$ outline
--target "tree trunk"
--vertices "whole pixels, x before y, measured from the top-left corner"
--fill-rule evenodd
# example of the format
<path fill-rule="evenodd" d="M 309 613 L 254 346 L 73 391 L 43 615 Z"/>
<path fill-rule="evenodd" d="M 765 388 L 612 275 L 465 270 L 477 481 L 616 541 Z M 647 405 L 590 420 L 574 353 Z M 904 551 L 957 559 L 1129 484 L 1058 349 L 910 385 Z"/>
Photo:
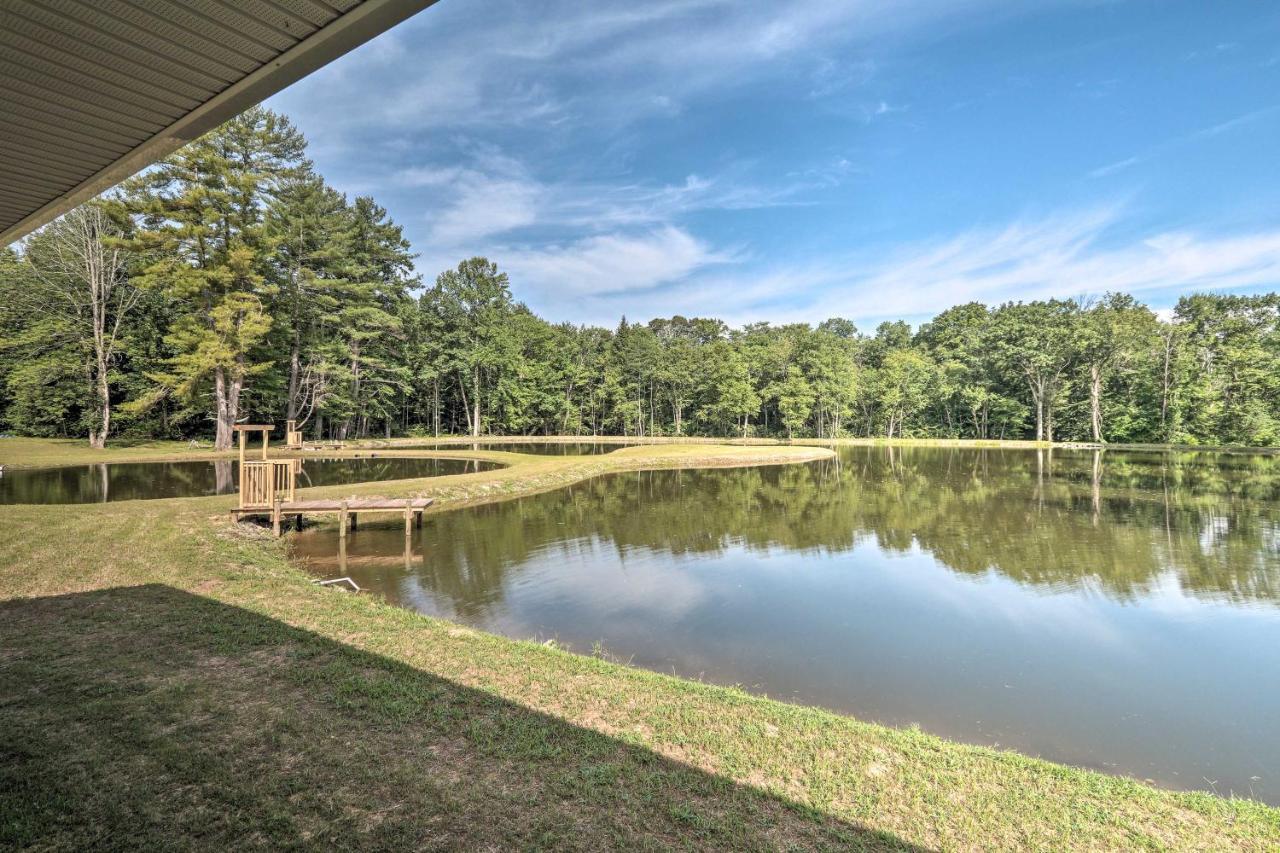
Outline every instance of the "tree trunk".
<path fill-rule="evenodd" d="M 474 414 L 471 420 L 472 436 L 477 438 L 480 434 L 480 418 L 481 414 L 480 401 L 480 372 L 477 366 L 473 371 L 473 398 L 472 402 L 474 409 Z"/>
<path fill-rule="evenodd" d="M 1102 393 L 1102 377 L 1100 367 L 1094 363 L 1090 367 L 1090 403 L 1091 425 L 1094 443 L 1104 443 L 1102 421 L 1101 399 Z"/>
<path fill-rule="evenodd" d="M 434 437 L 439 437 L 440 433 L 440 422 L 441 424 L 440 414 L 439 377 L 433 378 L 433 433 Z"/>
<path fill-rule="evenodd" d="M 110 429 L 111 414 L 110 391 L 104 354 L 100 351 L 98 356 L 97 373 L 97 393 L 99 398 L 100 412 L 100 421 L 99 430 L 91 431 L 90 440 L 91 447 L 98 449 L 105 448 Z"/>
<path fill-rule="evenodd" d="M 240 400 L 244 384 L 244 378 L 242 370 L 238 370 L 228 384 L 228 405 L 227 407 L 231 425 L 234 425 L 239 419 L 239 414 Z M 238 359 L 238 364 L 242 365 L 242 361 Z"/>
<path fill-rule="evenodd" d="M 462 406 L 463 412 L 467 419 L 467 432 L 472 434 L 472 412 L 466 390 L 466 383 L 464 378 L 460 376 L 458 383 L 459 392 L 462 398 Z M 451 431 L 456 421 L 456 412 L 455 415 L 451 420 Z"/>
<path fill-rule="evenodd" d="M 225 371 L 222 367 L 217 367 L 214 372 L 215 389 L 216 422 L 214 450 L 219 451 L 231 450 L 232 445 L 232 427 L 234 423 L 234 415 L 231 411 Z"/>
<path fill-rule="evenodd" d="M 1161 410 L 1161 428 L 1163 440 L 1170 441 L 1169 429 L 1167 424 L 1170 390 L 1170 365 L 1172 345 L 1172 332 L 1165 338 L 1164 345 Z"/>
<path fill-rule="evenodd" d="M 1036 429 L 1035 440 L 1038 442 L 1044 440 L 1044 436 L 1045 432 L 1044 427 L 1044 408 L 1043 395 L 1033 393 L 1033 396 L 1036 409 Z"/>
<path fill-rule="evenodd" d="M 352 345 L 351 365 L 352 377 L 352 403 L 357 412 L 361 410 L 360 395 L 361 391 L 360 358 L 360 344 L 356 340 Z M 352 419 L 348 417 L 341 428 L 341 436 L 345 441 Z M 360 425 L 357 418 L 355 425 L 356 436 L 360 436 Z"/>
<path fill-rule="evenodd" d="M 300 370 L 300 338 L 296 331 L 291 345 L 287 399 L 287 420 L 297 420 L 301 408 L 299 398 Z"/>
<path fill-rule="evenodd" d="M 1092 524 L 1096 527 L 1099 523 L 1101 507 L 1101 490 L 1102 468 L 1101 463 L 1102 451 L 1096 449 L 1093 453 L 1092 475 L 1091 482 L 1092 488 L 1091 492 L 1092 498 Z"/>

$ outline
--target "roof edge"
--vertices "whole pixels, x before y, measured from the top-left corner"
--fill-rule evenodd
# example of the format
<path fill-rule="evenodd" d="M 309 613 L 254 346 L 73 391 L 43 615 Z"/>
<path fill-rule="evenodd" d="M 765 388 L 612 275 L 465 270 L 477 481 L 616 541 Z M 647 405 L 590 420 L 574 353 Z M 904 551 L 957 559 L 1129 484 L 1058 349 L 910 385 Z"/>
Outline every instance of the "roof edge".
<path fill-rule="evenodd" d="M 0 246 L 7 246 L 80 204 L 112 187 L 208 131 L 433 4 L 437 0 L 365 0 L 361 4 L 245 76 L 67 192 L 62 194 L 0 233 Z"/>

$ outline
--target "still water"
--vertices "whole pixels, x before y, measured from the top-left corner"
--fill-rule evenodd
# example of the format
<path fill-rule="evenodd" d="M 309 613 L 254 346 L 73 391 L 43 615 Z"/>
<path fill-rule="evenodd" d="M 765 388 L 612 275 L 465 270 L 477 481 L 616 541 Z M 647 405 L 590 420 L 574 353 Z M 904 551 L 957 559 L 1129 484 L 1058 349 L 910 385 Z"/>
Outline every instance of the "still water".
<path fill-rule="evenodd" d="M 54 504 L 190 497 L 234 493 L 238 484 L 237 463 L 233 460 L 211 461 L 118 463 L 36 469 L 9 469 L 0 474 L 0 504 Z M 502 467 L 494 463 L 462 459 L 380 458 L 307 458 L 296 478 L 298 488 L 457 474 Z"/>
<path fill-rule="evenodd" d="M 898 725 L 915 724 L 937 734 L 1156 781 L 1168 787 L 1207 789 L 1280 803 L 1280 457 L 1169 453 L 861 448 L 842 449 L 839 460 L 798 466 L 615 474 L 552 493 L 437 515 L 407 543 L 400 528 L 363 527 L 350 536 L 340 565 L 337 535 L 319 531 L 299 536 L 295 553 L 319 575 L 350 574 L 362 586 L 404 606 L 518 638 L 553 638 L 585 653 L 598 643 L 616 659 Z"/>

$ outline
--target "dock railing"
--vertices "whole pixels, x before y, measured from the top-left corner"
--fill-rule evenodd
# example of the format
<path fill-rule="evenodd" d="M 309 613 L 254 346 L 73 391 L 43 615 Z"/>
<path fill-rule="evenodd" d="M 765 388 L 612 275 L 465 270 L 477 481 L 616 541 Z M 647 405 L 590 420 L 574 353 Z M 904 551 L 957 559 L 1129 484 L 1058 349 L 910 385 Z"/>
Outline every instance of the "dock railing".
<path fill-rule="evenodd" d="M 278 501 L 291 502 L 295 499 L 297 460 L 281 459 L 277 460 L 245 461 L 241 463 L 241 477 L 239 493 L 239 505 L 241 509 L 258 508 L 270 508 Z"/>

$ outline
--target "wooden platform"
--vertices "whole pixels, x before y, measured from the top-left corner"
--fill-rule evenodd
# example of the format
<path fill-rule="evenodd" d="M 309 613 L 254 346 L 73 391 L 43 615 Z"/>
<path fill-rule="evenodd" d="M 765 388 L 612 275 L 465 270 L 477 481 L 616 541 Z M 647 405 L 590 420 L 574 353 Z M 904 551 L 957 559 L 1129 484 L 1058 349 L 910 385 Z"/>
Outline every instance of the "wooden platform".
<path fill-rule="evenodd" d="M 390 499 L 381 498 L 340 500 L 302 500 L 280 501 L 269 507 L 245 507 L 233 509 L 230 513 L 233 522 L 248 516 L 271 516 L 273 531 L 276 535 L 280 534 L 282 516 L 295 515 L 300 530 L 303 514 L 335 513 L 340 515 L 340 536 L 345 537 L 349 526 L 353 530 L 357 525 L 358 513 L 404 513 L 405 535 L 410 535 L 413 524 L 421 526 L 423 512 L 435 502 L 431 498 Z"/>

